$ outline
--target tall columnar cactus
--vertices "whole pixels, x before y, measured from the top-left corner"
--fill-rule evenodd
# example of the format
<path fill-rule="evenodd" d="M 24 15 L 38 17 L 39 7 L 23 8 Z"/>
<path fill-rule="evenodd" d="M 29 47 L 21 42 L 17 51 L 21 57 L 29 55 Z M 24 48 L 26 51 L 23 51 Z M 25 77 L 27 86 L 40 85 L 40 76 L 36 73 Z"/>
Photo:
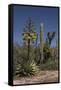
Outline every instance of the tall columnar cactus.
<path fill-rule="evenodd" d="M 43 51 L 44 39 L 44 26 L 42 22 L 40 25 L 40 63 L 43 63 L 43 58 L 44 60 L 43 55 Z"/>

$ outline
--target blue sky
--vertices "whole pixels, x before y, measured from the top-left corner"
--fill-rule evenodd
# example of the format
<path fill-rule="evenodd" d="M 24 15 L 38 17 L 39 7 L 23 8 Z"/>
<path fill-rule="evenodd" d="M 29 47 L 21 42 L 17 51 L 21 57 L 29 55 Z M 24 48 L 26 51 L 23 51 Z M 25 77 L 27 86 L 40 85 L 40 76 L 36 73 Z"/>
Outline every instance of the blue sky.
<path fill-rule="evenodd" d="M 33 7 L 29 6 L 31 7 L 25 6 L 14 6 L 14 7 L 13 11 L 14 9 L 13 14 L 13 42 L 18 44 L 21 45 L 23 41 L 22 38 L 22 34 L 24 26 L 24 25 L 28 19 L 28 17 L 32 17 L 32 19 L 35 25 L 36 30 L 35 28 L 35 30 L 38 34 L 40 31 L 40 23 L 44 23 L 44 41 L 46 39 L 47 33 L 48 32 L 52 32 L 53 31 L 58 32 L 58 8 L 54 8 L 40 7 Z M 54 39 L 52 42 L 52 45 L 50 45 L 54 47 L 56 44 L 56 39 L 55 39 Z M 38 44 L 40 42 L 38 38 Z M 56 36 L 55 38 L 56 38 L 57 37 L 57 33 Z"/>

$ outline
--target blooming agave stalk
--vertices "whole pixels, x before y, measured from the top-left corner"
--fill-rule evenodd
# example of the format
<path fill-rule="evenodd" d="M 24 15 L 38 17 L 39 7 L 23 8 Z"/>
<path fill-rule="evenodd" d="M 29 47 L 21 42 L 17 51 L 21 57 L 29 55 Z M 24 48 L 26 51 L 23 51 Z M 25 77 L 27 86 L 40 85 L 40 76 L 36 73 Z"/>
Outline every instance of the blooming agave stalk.
<path fill-rule="evenodd" d="M 37 38 L 37 33 L 34 31 L 27 31 L 23 33 L 23 39 L 27 42 L 28 48 L 28 61 L 31 61 L 29 60 L 30 54 L 30 42 L 34 42 Z"/>

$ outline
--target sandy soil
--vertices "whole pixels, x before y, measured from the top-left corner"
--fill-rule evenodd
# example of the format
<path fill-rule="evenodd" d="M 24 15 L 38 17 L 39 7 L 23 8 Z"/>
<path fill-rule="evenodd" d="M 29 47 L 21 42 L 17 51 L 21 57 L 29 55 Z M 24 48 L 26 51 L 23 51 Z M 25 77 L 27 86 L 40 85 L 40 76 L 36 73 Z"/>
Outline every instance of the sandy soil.
<path fill-rule="evenodd" d="M 13 84 L 15 85 L 22 84 L 28 84 L 39 83 L 43 83 L 54 82 L 58 82 L 58 71 L 42 71 L 38 73 L 39 74 L 31 77 L 21 77 L 16 80 L 13 80 Z"/>

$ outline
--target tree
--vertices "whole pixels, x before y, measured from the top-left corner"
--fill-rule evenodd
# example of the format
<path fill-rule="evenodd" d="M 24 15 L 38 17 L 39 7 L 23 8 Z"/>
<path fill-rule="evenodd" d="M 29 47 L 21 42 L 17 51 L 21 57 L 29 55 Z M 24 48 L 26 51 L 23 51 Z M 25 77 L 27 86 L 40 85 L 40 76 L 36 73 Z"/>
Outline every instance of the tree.
<path fill-rule="evenodd" d="M 49 32 L 48 31 L 47 36 L 49 47 L 51 44 L 51 43 L 55 36 L 55 32 Z"/>
<path fill-rule="evenodd" d="M 53 51 L 55 50 L 52 50 L 51 46 L 52 40 L 53 40 L 55 36 L 55 32 L 48 32 L 47 34 L 46 43 L 49 49 L 51 59 L 53 59 L 54 55 Z M 53 54 L 52 55 L 52 53 L 53 53 Z"/>
<path fill-rule="evenodd" d="M 28 22 L 27 21 L 26 25 L 24 29 L 24 32 L 22 33 L 23 37 L 23 40 L 27 42 L 26 43 L 28 47 L 28 59 L 26 60 L 31 61 L 29 60 L 30 54 L 30 43 L 33 43 L 37 38 L 37 33 L 33 30 L 35 30 L 34 25 L 32 21 L 31 17 L 29 17 Z"/>

